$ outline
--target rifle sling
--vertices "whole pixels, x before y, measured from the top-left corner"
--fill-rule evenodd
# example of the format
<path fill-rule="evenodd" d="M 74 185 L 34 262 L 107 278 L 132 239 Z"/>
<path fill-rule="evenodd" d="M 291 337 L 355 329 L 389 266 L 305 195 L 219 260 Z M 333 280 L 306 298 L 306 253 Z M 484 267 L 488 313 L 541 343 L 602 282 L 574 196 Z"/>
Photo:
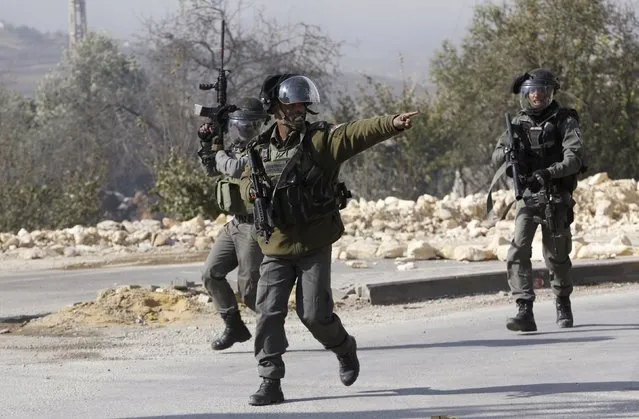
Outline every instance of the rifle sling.
<path fill-rule="evenodd" d="M 507 162 L 504 162 L 499 168 L 494 175 L 489 188 L 486 202 L 487 214 L 486 219 L 494 219 L 495 223 L 498 220 L 503 220 L 514 203 L 516 201 L 512 201 L 507 207 L 501 217 L 497 217 L 492 213 L 493 208 L 492 191 L 496 184 L 506 171 L 508 164 Z"/>

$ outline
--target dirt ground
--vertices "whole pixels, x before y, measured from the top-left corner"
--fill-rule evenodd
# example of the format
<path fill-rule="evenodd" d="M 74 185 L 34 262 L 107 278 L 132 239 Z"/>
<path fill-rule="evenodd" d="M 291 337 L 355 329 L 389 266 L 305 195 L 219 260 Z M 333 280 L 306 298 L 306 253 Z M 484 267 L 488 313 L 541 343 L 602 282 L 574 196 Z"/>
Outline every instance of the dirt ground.
<path fill-rule="evenodd" d="M 191 326 L 204 325 L 220 328 L 222 323 L 203 288 L 199 287 L 184 289 L 159 288 L 154 290 L 135 286 L 121 286 L 100 291 L 94 301 L 82 302 L 43 317 L 30 318 L 26 317 L 0 319 L 0 334 L 35 336 L 97 336 L 110 329 L 134 327 L 139 330 L 160 328 L 168 326 Z M 485 307 L 512 304 L 513 298 L 506 292 L 451 298 L 436 299 L 418 303 L 387 306 L 372 306 L 369 302 L 354 295 L 348 295 L 343 299 L 335 301 L 335 312 L 340 313 L 348 312 L 352 323 L 376 323 L 405 320 L 417 317 L 432 317 Z M 574 294 L 579 296 L 620 292 L 639 289 L 639 283 L 609 283 L 593 286 L 576 286 Z M 536 289 L 538 301 L 551 300 L 553 296 L 550 288 Z M 248 324 L 254 323 L 255 314 L 240 303 L 242 316 Z M 289 302 L 289 317 L 295 316 L 295 304 L 292 298 Z"/>
<path fill-rule="evenodd" d="M 152 288 L 129 285 L 99 291 L 95 300 L 81 302 L 43 317 L 25 316 L 10 318 L 0 318 L 0 334 L 36 336 L 75 336 L 100 335 L 107 330 L 122 327 L 132 327 L 140 330 L 176 326 L 204 325 L 220 329 L 222 323 L 203 286 Z M 431 300 L 419 303 L 388 306 L 371 306 L 369 302 L 352 294 L 335 301 L 335 312 L 351 312 L 356 322 L 375 322 L 411 319 L 416 316 L 431 317 L 488 306 L 513 304 L 512 297 L 507 293 L 501 293 Z M 36 260 L 3 260 L 0 264 L 0 273 L 22 271 L 50 269 L 72 269 L 95 268 L 110 266 L 172 264 L 204 261 L 208 252 L 189 252 L 168 249 L 160 252 L 122 255 L 118 257 L 86 256 L 71 258 L 52 258 Z M 639 284 L 623 284 L 611 283 L 594 286 L 575 287 L 575 295 L 582 295 L 617 292 L 629 289 L 639 289 Z M 241 314 L 248 324 L 254 321 L 254 313 L 240 303 Z M 553 298 L 551 289 L 537 289 L 538 302 Z M 294 316 L 294 300 L 289 299 L 289 317 Z"/>

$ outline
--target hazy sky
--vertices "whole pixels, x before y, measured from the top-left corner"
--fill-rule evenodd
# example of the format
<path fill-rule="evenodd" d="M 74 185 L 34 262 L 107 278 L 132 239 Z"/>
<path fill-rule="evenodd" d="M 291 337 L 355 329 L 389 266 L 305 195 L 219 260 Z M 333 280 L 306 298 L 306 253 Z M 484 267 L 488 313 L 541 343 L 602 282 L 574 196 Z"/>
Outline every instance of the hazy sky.
<path fill-rule="evenodd" d="M 320 26 L 335 40 L 343 40 L 349 44 L 342 50 L 346 56 L 342 63 L 342 69 L 346 71 L 366 72 L 382 75 L 396 75 L 400 54 L 404 57 L 406 68 L 410 74 L 420 77 L 426 76 L 428 61 L 444 39 L 456 41 L 461 39 L 472 16 L 474 6 L 487 0 L 306 0 L 253 0 L 254 5 L 265 5 L 268 17 L 275 17 L 283 23 L 303 22 Z M 160 18 L 178 9 L 179 0 L 86 0 L 88 27 L 92 29 L 104 30 L 119 38 L 127 38 L 140 29 L 140 20 L 145 17 Z M 67 30 L 67 0 L 0 0 L 0 19 L 13 24 L 24 24 L 43 31 Z"/>

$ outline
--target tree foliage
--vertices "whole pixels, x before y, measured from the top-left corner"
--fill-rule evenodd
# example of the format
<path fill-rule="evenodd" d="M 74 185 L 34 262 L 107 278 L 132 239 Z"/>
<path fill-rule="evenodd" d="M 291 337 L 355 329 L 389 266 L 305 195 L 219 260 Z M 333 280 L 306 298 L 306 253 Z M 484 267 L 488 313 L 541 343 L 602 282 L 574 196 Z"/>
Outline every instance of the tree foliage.
<path fill-rule="evenodd" d="M 354 195 L 368 199 L 379 199 L 390 195 L 412 200 L 425 193 L 440 193 L 442 169 L 440 156 L 446 152 L 446 145 L 438 141 L 436 114 L 432 113 L 430 99 L 426 90 L 409 79 L 405 80 L 400 91 L 395 91 L 389 86 L 376 81 L 370 76 L 364 76 L 365 82 L 358 86 L 358 93 L 353 95 L 345 94 L 340 95 L 333 116 L 334 122 L 338 123 L 381 115 L 392 115 L 417 109 L 421 113 L 413 119 L 413 128 L 400 135 L 379 144 L 347 161 L 342 170 L 342 177 L 347 180 Z"/>
<path fill-rule="evenodd" d="M 347 162 L 341 173 L 357 197 L 380 198 L 390 195 L 413 199 L 422 194 L 446 195 L 455 178 L 466 186 L 465 193 L 485 189 L 494 169 L 488 165 L 495 141 L 504 128 L 504 112 L 518 112 L 518 99 L 509 91 L 512 78 L 535 67 L 548 67 L 559 77 L 562 87 L 557 98 L 562 105 L 576 108 L 580 113 L 588 166 L 593 171 L 607 171 L 613 177 L 635 177 L 638 169 L 639 133 L 639 23 L 632 7 L 610 0 L 518 0 L 478 5 L 466 36 L 457 46 L 445 41 L 432 59 L 430 70 L 434 89 L 426 91 L 424 81 L 406 79 L 399 90 L 366 76 L 356 93 L 335 95 L 331 86 L 337 73 L 342 43 L 332 40 L 320 28 L 303 23 L 285 24 L 267 18 L 249 2 L 225 0 L 180 0 L 180 10 L 162 20 L 148 21 L 134 57 L 125 54 L 118 42 L 102 34 L 91 33 L 39 84 L 34 101 L 0 87 L 0 163 L 1 229 L 42 228 L 92 222 L 100 217 L 98 190 L 115 189 L 126 194 L 155 185 L 161 211 L 183 219 L 198 214 L 217 214 L 212 201 L 212 179 L 204 176 L 197 163 L 197 126 L 206 120 L 193 114 L 193 104 L 214 105 L 214 95 L 197 90 L 198 83 L 215 81 L 219 65 L 221 19 L 227 21 L 225 67 L 230 70 L 228 96 L 230 102 L 243 95 L 256 96 L 266 75 L 278 72 L 302 72 L 315 80 L 331 106 L 332 122 L 338 123 L 383 114 L 393 114 L 414 109 L 421 111 L 412 130 L 376 146 Z M 254 17 L 250 23 L 246 18 L 251 11 Z"/>
<path fill-rule="evenodd" d="M 221 20 L 226 21 L 224 66 L 231 71 L 228 77 L 228 99 L 230 103 L 240 96 L 257 96 L 266 75 L 281 72 L 302 72 L 315 80 L 323 89 L 323 93 L 328 91 L 330 78 L 336 71 L 341 45 L 323 33 L 319 27 L 300 22 L 288 25 L 265 17 L 250 2 L 218 0 L 180 0 L 180 8 L 176 13 L 161 20 L 147 22 L 145 32 L 141 37 L 140 50 L 148 67 L 154 69 L 150 74 L 152 83 L 148 99 L 155 106 L 156 114 L 155 120 L 162 134 L 155 143 L 158 147 L 155 157 L 162 158 L 172 151 L 193 157 L 198 144 L 194 134 L 198 125 L 204 122 L 203 118 L 193 116 L 193 106 L 196 102 L 214 106 L 214 91 L 204 93 L 196 89 L 199 83 L 215 82 L 220 64 Z M 253 12 L 254 18 L 247 26 L 248 12 Z"/>
<path fill-rule="evenodd" d="M 165 160 L 159 161 L 155 170 L 155 184 L 151 191 L 154 196 L 158 198 L 155 209 L 174 218 L 183 220 L 192 218 L 198 215 L 213 218 L 217 217 L 220 213 L 215 200 L 215 178 L 208 177 L 193 159 L 186 158 L 175 152 L 171 152 Z"/>
<path fill-rule="evenodd" d="M 145 106 L 138 98 L 145 87 L 144 75 L 133 59 L 122 54 L 114 40 L 99 34 L 91 34 L 78 44 L 73 53 L 63 59 L 56 71 L 48 74 L 38 87 L 35 101 L 28 100 L 0 89 L 0 145 L 3 151 L 0 166 L 3 182 L 0 186 L 3 201 L 0 207 L 3 229 L 66 227 L 77 223 L 92 223 L 98 220 L 100 213 L 99 191 L 108 187 L 124 190 L 131 182 L 130 178 L 142 173 L 137 155 L 132 149 L 144 141 L 144 124 L 139 123 Z"/>
<path fill-rule="evenodd" d="M 115 41 L 102 34 L 90 33 L 60 64 L 58 70 L 47 75 L 36 91 L 36 122 L 39 128 L 32 140 L 37 144 L 43 160 L 57 161 L 56 168 L 59 172 L 78 169 L 94 177 L 104 177 L 104 186 L 130 192 L 131 184 L 140 183 L 137 178 L 149 172 L 143 167 L 141 157 L 148 142 L 146 116 L 150 109 L 143 96 L 148 84 L 144 72 L 133 58 L 122 53 Z M 42 177 L 55 176 L 55 173 L 44 173 Z"/>
<path fill-rule="evenodd" d="M 562 87 L 557 98 L 562 105 L 576 108 L 580 112 L 589 166 L 592 170 L 607 171 L 614 177 L 635 176 L 637 169 L 637 94 L 639 67 L 638 21 L 632 9 L 620 6 L 615 2 L 600 0 L 517 0 L 506 4 L 485 4 L 477 7 L 467 35 L 458 48 L 446 41 L 432 61 L 431 76 L 437 87 L 437 106 L 444 121 L 445 139 L 455 146 L 448 152 L 450 165 L 459 167 L 478 166 L 477 162 L 488 162 L 497 136 L 504 130 L 504 111 L 518 112 L 518 100 L 510 92 L 510 83 L 514 77 L 533 68 L 544 67 L 551 69 L 560 79 Z"/>

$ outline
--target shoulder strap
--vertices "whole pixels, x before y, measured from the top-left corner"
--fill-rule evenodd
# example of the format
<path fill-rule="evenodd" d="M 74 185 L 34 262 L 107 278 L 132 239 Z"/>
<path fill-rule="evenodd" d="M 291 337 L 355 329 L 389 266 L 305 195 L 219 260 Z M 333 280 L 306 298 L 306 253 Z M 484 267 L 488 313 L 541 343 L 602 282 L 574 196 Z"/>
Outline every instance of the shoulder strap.
<path fill-rule="evenodd" d="M 324 140 L 326 141 L 330 132 L 331 126 L 328 122 L 324 121 L 318 121 L 311 124 L 307 127 L 307 132 L 305 137 L 302 141 L 306 142 L 311 140 L 313 135 L 317 131 L 324 131 Z M 307 137 L 310 140 L 306 140 Z"/>
<path fill-rule="evenodd" d="M 272 125 L 263 132 L 256 137 L 256 139 L 250 142 L 256 144 L 260 145 L 269 144 L 271 136 L 272 136 L 273 132 L 277 125 L 278 124 L 274 123 Z"/>
<path fill-rule="evenodd" d="M 571 117 L 577 121 L 578 123 L 579 121 L 579 116 L 577 111 L 573 108 L 564 108 L 562 107 L 557 111 L 555 115 L 559 122 L 562 122 L 568 118 Z"/>

